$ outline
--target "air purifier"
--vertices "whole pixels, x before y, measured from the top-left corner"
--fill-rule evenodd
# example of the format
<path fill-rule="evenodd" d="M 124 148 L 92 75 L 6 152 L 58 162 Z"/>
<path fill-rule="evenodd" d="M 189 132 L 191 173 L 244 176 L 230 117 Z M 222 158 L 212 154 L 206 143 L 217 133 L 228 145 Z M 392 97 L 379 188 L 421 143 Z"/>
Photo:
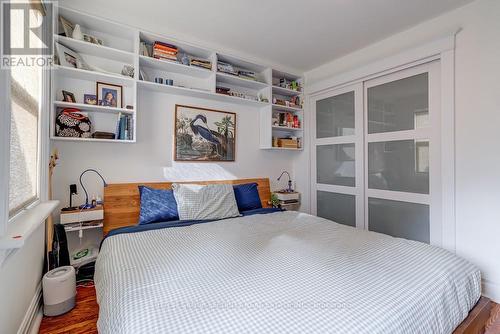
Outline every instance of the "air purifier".
<path fill-rule="evenodd" d="M 42 281 L 44 308 L 44 315 L 49 316 L 53 316 L 60 315 L 69 311 L 74 308 L 76 301 L 76 280 L 75 269 L 71 266 L 64 266 L 53 269 L 45 274 Z"/>

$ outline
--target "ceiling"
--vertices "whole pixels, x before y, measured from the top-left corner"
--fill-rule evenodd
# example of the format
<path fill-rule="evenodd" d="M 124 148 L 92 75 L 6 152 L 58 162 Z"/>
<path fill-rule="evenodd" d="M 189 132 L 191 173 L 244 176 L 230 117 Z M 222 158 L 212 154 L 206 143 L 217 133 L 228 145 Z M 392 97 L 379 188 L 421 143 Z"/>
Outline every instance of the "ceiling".
<path fill-rule="evenodd" d="M 299 71 L 306 71 L 392 35 L 445 12 L 469 3 L 474 0 L 289 0 L 194 0 L 189 1 L 173 0 L 146 0 L 134 1 L 112 0 L 90 0 L 82 1 L 60 0 L 61 5 L 78 9 L 147 30 L 164 34 L 172 34 L 179 38 L 202 43 L 216 49 L 233 50 L 240 54 L 247 54 L 284 68 Z"/>

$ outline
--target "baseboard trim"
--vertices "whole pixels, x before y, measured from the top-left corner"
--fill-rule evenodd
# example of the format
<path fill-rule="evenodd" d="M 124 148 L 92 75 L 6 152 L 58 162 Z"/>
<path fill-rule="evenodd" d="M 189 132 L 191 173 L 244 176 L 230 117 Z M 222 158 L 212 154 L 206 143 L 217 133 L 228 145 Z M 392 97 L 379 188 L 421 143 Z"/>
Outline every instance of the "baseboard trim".
<path fill-rule="evenodd" d="M 20 334 L 27 334 L 34 330 L 32 328 L 35 323 L 38 314 L 40 313 L 42 297 L 42 287 L 41 282 L 37 287 L 35 294 L 29 306 L 17 333 Z"/>
<path fill-rule="evenodd" d="M 482 279 L 482 294 L 489 298 L 495 302 L 500 304 L 500 284 L 496 283 L 494 283 L 486 279 Z"/>

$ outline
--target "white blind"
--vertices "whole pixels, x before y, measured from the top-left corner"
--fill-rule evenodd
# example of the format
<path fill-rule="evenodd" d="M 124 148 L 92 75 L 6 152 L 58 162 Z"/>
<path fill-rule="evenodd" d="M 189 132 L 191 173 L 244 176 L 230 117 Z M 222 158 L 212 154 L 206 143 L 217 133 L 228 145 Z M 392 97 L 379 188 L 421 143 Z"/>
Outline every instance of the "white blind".
<path fill-rule="evenodd" d="M 9 191 L 9 212 L 11 216 L 38 198 L 38 149 L 39 141 L 38 128 L 41 94 L 42 69 L 37 66 L 12 66 L 11 71 L 11 117 L 10 140 L 10 168 Z M 23 37 L 22 18 L 16 16 L 15 10 L 11 15 L 11 43 L 15 46 Z M 40 19 L 40 17 L 33 17 L 30 19 Z M 32 11 L 32 15 L 36 15 L 36 11 Z"/>

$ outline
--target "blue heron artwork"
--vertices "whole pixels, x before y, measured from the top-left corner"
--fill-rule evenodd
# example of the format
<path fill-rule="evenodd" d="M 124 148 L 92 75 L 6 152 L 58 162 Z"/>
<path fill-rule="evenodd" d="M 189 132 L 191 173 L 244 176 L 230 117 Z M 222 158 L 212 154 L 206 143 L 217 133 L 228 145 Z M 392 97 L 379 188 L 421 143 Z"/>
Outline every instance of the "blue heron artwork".
<path fill-rule="evenodd" d="M 175 148 L 174 159 L 177 161 L 235 161 L 235 145 L 236 113 L 180 105 L 176 105 L 175 114 Z"/>

